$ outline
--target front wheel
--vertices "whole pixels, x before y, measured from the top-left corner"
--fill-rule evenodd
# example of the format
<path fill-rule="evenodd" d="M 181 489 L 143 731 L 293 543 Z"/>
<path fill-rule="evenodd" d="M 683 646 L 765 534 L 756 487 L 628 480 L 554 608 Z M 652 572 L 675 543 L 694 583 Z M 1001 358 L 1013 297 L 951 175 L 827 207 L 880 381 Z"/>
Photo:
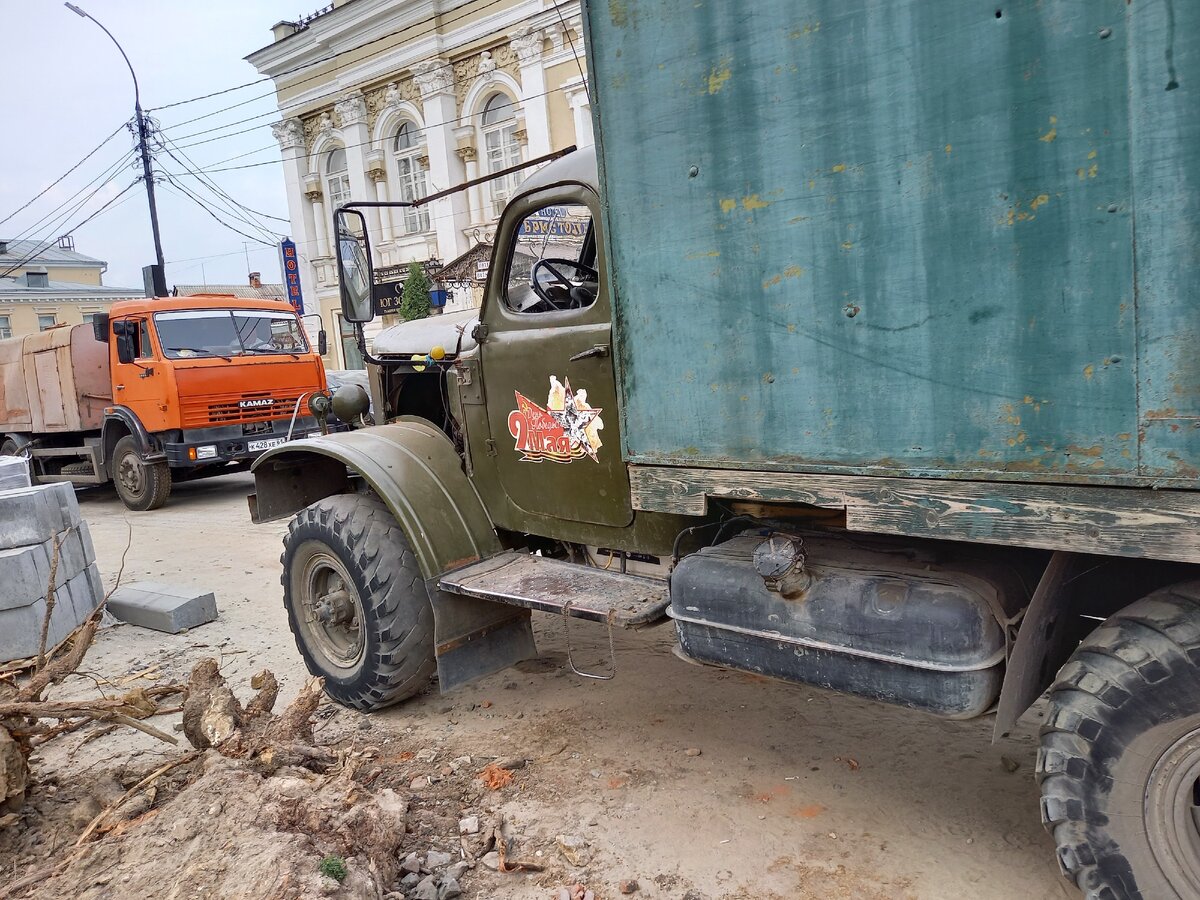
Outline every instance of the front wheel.
<path fill-rule="evenodd" d="M 282 585 L 289 624 L 309 673 L 324 677 L 326 694 L 341 704 L 363 710 L 379 709 L 411 697 L 426 685 L 435 670 L 432 606 L 417 561 L 398 523 L 383 503 L 371 497 L 351 494 L 324 498 L 301 511 L 292 521 L 284 541 Z"/>
<path fill-rule="evenodd" d="M 1050 709 L 1041 737 L 1038 765 L 1043 819 L 1055 838 L 1061 867 L 1090 900 L 1192 900 L 1200 896 L 1200 581 L 1160 590 L 1120 611 L 1087 637 L 1061 671 L 1050 693 Z"/>
<path fill-rule="evenodd" d="M 111 475 L 117 492 L 126 507 L 135 511 L 146 511 L 160 508 L 166 501 L 171 491 L 171 476 L 169 466 L 164 462 L 147 463 L 140 458 L 134 437 L 126 435 L 117 442 L 114 450 Z"/>

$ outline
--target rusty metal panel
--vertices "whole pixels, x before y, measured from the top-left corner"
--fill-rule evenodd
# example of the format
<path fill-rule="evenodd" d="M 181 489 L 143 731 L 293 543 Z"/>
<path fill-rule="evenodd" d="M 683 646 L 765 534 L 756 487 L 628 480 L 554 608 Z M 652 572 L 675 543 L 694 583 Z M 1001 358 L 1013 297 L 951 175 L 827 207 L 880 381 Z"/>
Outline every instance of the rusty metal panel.
<path fill-rule="evenodd" d="M 739 4 L 684 0 L 617 0 L 586 4 L 598 139 L 613 271 L 626 450 L 633 463 L 1134 484 L 1153 478 L 1195 487 L 1200 445 L 1200 364 L 1195 353 L 1200 142 L 1199 4 L 1058 0 L 900 0 L 768 0 Z"/>
<path fill-rule="evenodd" d="M 55 347 L 31 354 L 33 380 L 36 385 L 36 413 L 38 431 L 59 431 L 67 429 L 67 418 L 64 400 L 64 380 L 69 382 L 69 368 L 64 372 L 60 366 L 59 355 Z"/>
<path fill-rule="evenodd" d="M 28 431 L 32 429 L 31 406 L 25 381 L 22 357 L 23 338 L 11 338 L 0 341 L 0 431 Z"/>
<path fill-rule="evenodd" d="M 104 407 L 113 405 L 108 343 L 95 340 L 94 330 L 89 323 L 71 327 L 69 349 L 74 403 L 72 423 L 73 427 L 80 430 L 98 430 L 103 425 Z"/>
<path fill-rule="evenodd" d="M 0 422 L 0 430 L 22 430 L 37 433 L 56 433 L 96 430 L 102 426 L 104 406 L 111 405 L 112 395 L 107 344 L 96 341 L 90 323 L 66 328 L 57 328 L 5 342 L 0 349 L 0 367 L 3 371 L 4 394 L 0 396 L 0 407 L 9 406 L 8 396 L 25 404 L 25 409 L 13 408 Z"/>
<path fill-rule="evenodd" d="M 490 601 L 626 627 L 636 627 L 662 618 L 669 603 L 666 583 L 516 551 L 506 551 L 492 557 L 442 575 L 438 585 L 441 590 Z"/>

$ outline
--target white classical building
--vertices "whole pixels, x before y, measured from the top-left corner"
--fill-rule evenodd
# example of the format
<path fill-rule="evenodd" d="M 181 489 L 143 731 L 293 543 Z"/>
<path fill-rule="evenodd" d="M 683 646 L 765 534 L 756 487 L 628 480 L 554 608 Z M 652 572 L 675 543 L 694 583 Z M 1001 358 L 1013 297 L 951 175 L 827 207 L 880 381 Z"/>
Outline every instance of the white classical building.
<path fill-rule="evenodd" d="M 299 275 L 307 312 L 320 311 L 332 336 L 327 366 L 352 368 L 362 364 L 340 318 L 331 232 L 332 211 L 348 200 L 409 200 L 423 197 L 573 144 L 591 144 L 592 134 L 579 4 L 546 0 L 342 0 L 300 21 L 274 25 L 274 42 L 247 57 L 258 70 L 274 80 L 282 119 L 272 127 L 282 151 L 292 233 L 299 257 Z M 375 263 L 386 276 L 400 281 L 411 260 L 446 268 L 450 310 L 478 303 L 475 260 L 485 257 L 501 207 L 526 172 L 476 186 L 414 210 L 368 210 Z"/>

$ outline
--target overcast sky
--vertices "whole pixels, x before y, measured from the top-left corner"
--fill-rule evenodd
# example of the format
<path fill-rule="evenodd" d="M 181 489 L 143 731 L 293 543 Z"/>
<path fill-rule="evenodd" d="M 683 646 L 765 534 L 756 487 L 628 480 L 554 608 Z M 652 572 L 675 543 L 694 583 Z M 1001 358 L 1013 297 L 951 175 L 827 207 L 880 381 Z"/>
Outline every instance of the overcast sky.
<path fill-rule="evenodd" d="M 5 218 L 57 179 L 133 113 L 133 81 L 116 47 L 92 21 L 77 16 L 56 0 L 2 0 L 4 49 L 0 56 L 5 138 L 0 144 L 0 219 Z M 272 41 L 270 28 L 275 22 L 311 12 L 323 4 L 317 0 L 209 0 L 198 2 L 136 0 L 81 0 L 76 4 L 100 21 L 123 46 L 137 74 L 145 110 L 250 82 L 259 76 L 242 57 Z M 269 164 L 208 175 L 235 201 L 262 213 L 288 218 L 279 153 L 268 126 L 278 118 L 270 81 L 220 96 L 152 112 L 168 138 L 200 169 L 261 163 Z M 278 251 L 239 235 L 215 221 L 173 184 L 158 186 L 158 207 L 168 286 L 179 283 L 245 283 L 248 270 L 262 272 L 264 281 L 280 282 Z M 71 175 L 0 226 L 0 237 L 50 237 L 68 231 L 130 184 L 141 173 L 128 166 L 75 213 L 70 209 L 104 181 L 104 176 L 135 143 L 131 134 L 123 130 Z M 141 287 L 141 267 L 155 260 L 144 187 L 139 182 L 93 220 L 74 231 L 77 251 L 108 261 L 107 286 Z M 160 151 L 157 163 L 239 229 L 263 241 L 268 239 L 231 215 L 197 178 L 180 175 L 185 166 Z M 99 177 L 71 203 L 40 225 L 37 221 Z M 188 125 L 183 122 L 243 101 L 252 101 Z M 288 225 L 265 217 L 260 224 L 286 234 Z"/>

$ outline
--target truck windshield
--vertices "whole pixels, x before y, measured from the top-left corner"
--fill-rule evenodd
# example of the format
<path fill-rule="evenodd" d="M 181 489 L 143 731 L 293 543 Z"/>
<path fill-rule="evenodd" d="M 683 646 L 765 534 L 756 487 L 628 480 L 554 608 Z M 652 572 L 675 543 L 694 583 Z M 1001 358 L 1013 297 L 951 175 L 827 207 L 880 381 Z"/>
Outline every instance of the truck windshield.
<path fill-rule="evenodd" d="M 170 359 L 213 357 L 228 357 L 245 354 L 290 354 L 307 352 L 308 344 L 296 316 L 290 313 L 253 310 L 215 309 L 156 313 L 154 317 L 164 355 Z"/>

